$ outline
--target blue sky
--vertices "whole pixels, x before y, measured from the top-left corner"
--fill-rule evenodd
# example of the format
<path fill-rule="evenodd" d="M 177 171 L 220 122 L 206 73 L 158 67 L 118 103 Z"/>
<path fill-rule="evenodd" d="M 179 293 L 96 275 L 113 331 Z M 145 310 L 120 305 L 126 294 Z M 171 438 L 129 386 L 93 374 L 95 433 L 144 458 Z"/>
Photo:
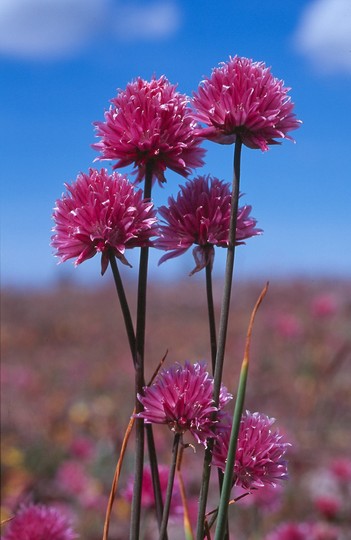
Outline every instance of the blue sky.
<path fill-rule="evenodd" d="M 264 233 L 237 250 L 236 275 L 250 278 L 350 276 L 351 154 L 351 0 L 271 1 L 252 0 L 248 2 L 168 0 L 133 1 L 95 0 L 2 0 L 0 7 L 0 48 L 1 188 L 1 269 L 2 285 L 27 286 L 47 286 L 62 278 L 72 278 L 78 283 L 104 279 L 99 276 L 100 263 L 97 257 L 75 269 L 70 261 L 58 266 L 50 246 L 52 207 L 64 190 L 64 182 L 72 182 L 79 172 L 88 170 L 97 154 L 90 146 L 95 140 L 92 122 L 101 119 L 116 91 L 138 76 L 148 79 L 163 74 L 184 93 L 191 95 L 203 77 L 211 74 L 212 68 L 236 54 L 265 62 L 276 76 L 290 86 L 297 116 L 305 123 L 293 134 L 296 144 L 287 141 L 265 153 L 244 148 L 242 159 L 242 201 L 253 206 L 252 211 Z M 196 173 L 210 173 L 223 179 L 231 180 L 233 147 L 207 143 L 206 166 Z M 168 279 L 187 274 L 194 267 L 191 254 L 157 267 L 160 251 L 151 256 L 150 275 L 159 279 Z M 165 205 L 168 196 L 177 192 L 182 178 L 169 172 L 165 189 L 154 188 L 154 202 Z M 225 255 L 216 250 L 217 272 L 221 270 Z M 138 261 L 132 254 L 131 259 L 135 267 Z"/>

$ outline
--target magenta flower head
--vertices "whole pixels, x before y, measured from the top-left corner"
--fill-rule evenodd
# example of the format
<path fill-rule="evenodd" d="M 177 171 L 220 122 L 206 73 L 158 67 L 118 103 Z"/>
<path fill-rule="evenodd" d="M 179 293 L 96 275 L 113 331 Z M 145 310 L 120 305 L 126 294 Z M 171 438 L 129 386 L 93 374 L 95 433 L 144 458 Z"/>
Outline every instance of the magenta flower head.
<path fill-rule="evenodd" d="M 194 119 L 192 111 L 188 105 L 188 98 L 176 91 L 176 86 L 169 83 L 166 77 L 162 75 L 161 79 L 152 78 L 149 83 L 140 78 L 128 84 L 124 91 L 119 90 L 117 97 L 111 100 L 112 105 L 105 114 L 105 122 L 95 122 L 97 136 L 102 139 L 92 147 L 101 152 L 101 159 L 117 160 L 114 168 L 123 167 L 133 163 L 137 169 L 137 182 L 141 181 L 145 175 L 146 165 L 151 164 L 153 171 L 153 177 L 161 183 L 165 182 L 164 171 L 168 168 L 184 176 L 188 176 L 192 169 L 203 165 L 203 158 L 205 150 L 199 147 L 200 141 L 196 135 L 197 124 Z"/>
<path fill-rule="evenodd" d="M 212 417 L 212 413 L 221 410 L 232 397 L 224 386 L 221 387 L 219 407 L 215 407 L 212 396 L 213 392 L 213 379 L 206 370 L 205 364 L 200 363 L 191 364 L 187 362 L 183 366 L 177 363 L 168 369 L 161 371 L 153 385 L 143 388 L 144 394 L 137 397 L 144 407 L 144 411 L 135 416 L 144 418 L 146 423 L 167 424 L 173 433 L 182 434 L 189 430 L 197 442 L 206 445 L 207 437 L 214 437 L 214 433 L 217 423 Z"/>
<path fill-rule="evenodd" d="M 282 442 L 282 437 L 277 430 L 272 432 L 271 427 L 275 420 L 257 412 L 253 413 L 247 411 L 243 415 L 241 421 L 239 431 L 233 477 L 233 484 L 237 485 L 249 490 L 259 488 L 269 484 L 274 486 L 277 480 L 282 480 L 287 478 L 287 463 L 283 458 L 290 444 Z M 222 430 L 218 435 L 213 454 L 213 464 L 220 468 L 224 471 L 225 469 L 229 445 L 230 433 L 228 430 Z"/>
<path fill-rule="evenodd" d="M 213 70 L 211 77 L 203 81 L 194 95 L 192 102 L 196 112 L 195 117 L 198 121 L 204 123 L 207 127 L 199 131 L 200 136 L 221 144 L 230 144 L 236 141 L 236 136 L 240 135 L 243 143 L 250 148 L 266 151 L 269 145 L 279 144 L 276 138 L 284 138 L 291 139 L 288 132 L 299 127 L 301 122 L 297 120 L 293 111 L 294 106 L 288 94 L 289 88 L 285 87 L 283 82 L 273 77 L 270 71 L 263 62 L 254 62 L 249 59 L 236 56 Z"/>
<path fill-rule="evenodd" d="M 125 256 L 125 249 L 150 245 L 150 237 L 156 235 L 156 212 L 151 202 L 142 199 L 142 190 L 136 191 L 134 187 L 125 176 L 115 172 L 109 175 L 106 169 L 96 170 L 91 168 L 88 174 L 80 173 L 75 182 L 70 185 L 66 183 L 67 193 L 57 200 L 53 215 L 55 223 L 51 244 L 56 250 L 55 255 L 59 257 L 61 262 L 71 258 L 76 258 L 75 262 L 76 266 L 100 252 L 102 254 L 101 265 L 102 275 L 106 271 L 109 261 L 109 254 L 113 254 L 124 264 L 130 265 Z"/>
<path fill-rule="evenodd" d="M 168 207 L 162 205 L 158 210 L 164 221 L 159 228 L 160 237 L 156 239 L 154 246 L 171 252 L 160 258 L 159 265 L 169 259 L 185 253 L 193 244 L 197 244 L 193 251 L 196 266 L 191 274 L 199 271 L 208 265 L 212 267 L 214 256 L 214 246 L 223 247 L 228 247 L 231 201 L 231 185 L 210 176 L 199 176 L 180 187 L 180 191 L 176 199 L 169 197 L 168 202 Z M 245 239 L 262 233 L 261 229 L 255 228 L 257 221 L 250 216 L 251 206 L 246 205 L 238 209 L 236 233 L 236 245 L 243 244 Z"/>
<path fill-rule="evenodd" d="M 2 540 L 73 540 L 78 537 L 74 532 L 68 520 L 55 508 L 37 504 L 31 504 L 27 506 L 22 505 L 13 519 L 9 523 Z"/>

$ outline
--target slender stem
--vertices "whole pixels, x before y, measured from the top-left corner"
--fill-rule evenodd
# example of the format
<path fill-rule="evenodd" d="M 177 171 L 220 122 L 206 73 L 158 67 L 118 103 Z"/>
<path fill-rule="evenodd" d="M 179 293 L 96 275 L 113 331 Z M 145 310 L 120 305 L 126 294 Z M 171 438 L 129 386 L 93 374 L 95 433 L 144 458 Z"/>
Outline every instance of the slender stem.
<path fill-rule="evenodd" d="M 173 447 L 172 452 L 172 460 L 170 469 L 169 474 L 164 507 L 163 516 L 159 536 L 159 540 L 165 540 L 167 531 L 168 520 L 170 508 L 173 489 L 174 480 L 176 469 L 178 453 L 179 444 L 181 435 L 178 433 L 176 433 L 174 439 Z"/>
<path fill-rule="evenodd" d="M 203 540 L 204 536 L 204 529 L 206 510 L 206 505 L 208 496 L 210 475 L 211 471 L 212 452 L 214 443 L 214 439 L 209 439 L 207 442 L 207 447 L 205 451 L 203 466 L 202 482 L 201 485 L 199 499 L 199 503 L 197 521 L 197 525 L 196 540 Z"/>
<path fill-rule="evenodd" d="M 153 486 L 155 500 L 156 516 L 159 527 L 161 527 L 163 511 L 163 503 L 160 482 L 158 467 L 157 457 L 154 439 L 153 435 L 152 424 L 145 424 L 147 439 L 151 471 Z"/>
<path fill-rule="evenodd" d="M 120 274 L 118 268 L 115 256 L 112 251 L 109 254 L 109 258 L 112 271 L 121 307 L 126 329 L 129 343 L 130 349 L 132 353 L 134 364 L 135 366 L 135 357 L 136 341 L 133 324 L 129 308 L 124 289 Z"/>
<path fill-rule="evenodd" d="M 217 345 L 216 328 L 214 306 L 213 296 L 212 275 L 212 267 L 208 264 L 206 267 L 206 285 L 207 301 L 209 322 L 210 338 L 211 351 L 212 369 L 213 374 L 215 369 L 217 350 Z M 221 494 L 224 473 L 222 470 L 218 468 L 218 474 L 219 490 Z M 209 450 L 207 456 L 205 456 L 205 468 L 209 467 L 212 459 L 211 454 L 212 450 Z M 229 534 L 227 529 L 226 534 L 222 540 L 227 540 Z M 202 518 L 204 519 L 205 515 L 203 514 Z M 202 508 L 202 512 L 206 511 Z M 207 495 L 206 498 L 207 501 Z"/>
<path fill-rule="evenodd" d="M 220 501 L 218 512 L 218 518 L 215 536 L 215 540 L 222 540 L 226 528 L 228 513 L 228 508 L 231 489 L 233 485 L 233 475 L 238 437 L 240 428 L 240 425 L 244 404 L 249 365 L 251 338 L 254 321 L 259 307 L 268 290 L 268 282 L 260 294 L 251 315 L 246 340 L 244 356 L 241 367 L 236 401 L 234 410 L 232 426 L 224 476 Z"/>
<path fill-rule="evenodd" d="M 212 269 L 210 264 L 207 264 L 205 271 L 206 271 L 206 285 L 207 301 L 209 324 L 210 338 L 212 369 L 213 374 L 215 370 L 215 366 L 217 350 L 216 325 L 215 320 L 214 305 L 213 298 L 212 275 Z"/>
<path fill-rule="evenodd" d="M 141 412 L 142 406 L 137 397 L 138 393 L 142 393 L 143 386 L 145 385 L 144 374 L 145 324 L 146 326 L 146 297 L 147 287 L 148 257 L 149 247 L 142 247 L 140 254 L 138 290 L 135 356 L 136 361 L 135 378 L 135 403 L 136 413 Z M 134 485 L 132 502 L 131 517 L 130 540 L 138 540 L 140 529 L 141 503 L 142 485 L 144 458 L 144 419 L 137 419 L 136 424 L 136 448 Z M 152 176 L 152 164 L 148 164 L 146 168 L 144 194 L 144 198 L 151 198 Z"/>
<path fill-rule="evenodd" d="M 242 142 L 241 138 L 237 136 L 234 153 L 234 162 L 233 166 L 234 170 L 231 203 L 231 210 L 229 232 L 227 256 L 224 283 L 224 287 L 220 317 L 217 350 L 214 377 L 214 388 L 213 397 L 215 405 L 218 406 L 222 378 L 228 323 L 235 254 L 236 230 L 239 197 L 241 154 Z M 209 450 L 205 452 L 205 459 L 200 496 L 198 524 L 197 529 L 197 540 L 203 540 L 204 520 L 211 469 L 212 452 Z"/>
<path fill-rule="evenodd" d="M 235 254 L 236 230 L 238 207 L 240 183 L 240 175 L 241 153 L 242 143 L 241 138 L 237 135 L 234 154 L 234 172 L 231 205 L 231 210 L 228 245 L 222 304 L 220 317 L 219 328 L 218 344 L 216 360 L 216 366 L 214 376 L 214 401 L 218 406 L 222 377 L 227 333 L 233 275 Z"/>

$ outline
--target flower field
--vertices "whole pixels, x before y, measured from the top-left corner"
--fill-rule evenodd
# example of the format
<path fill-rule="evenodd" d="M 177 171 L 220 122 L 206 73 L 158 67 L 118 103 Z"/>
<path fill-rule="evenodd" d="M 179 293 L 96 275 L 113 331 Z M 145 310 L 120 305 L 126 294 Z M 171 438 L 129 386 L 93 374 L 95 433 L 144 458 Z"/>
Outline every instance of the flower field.
<path fill-rule="evenodd" d="M 38 502 L 55 506 L 71 519 L 79 537 L 85 540 L 101 540 L 110 487 L 125 431 L 133 411 L 134 368 L 111 276 L 104 278 L 104 286 L 94 290 L 63 283 L 50 291 L 3 290 L 2 294 L 1 449 L 2 486 L 2 519 L 8 519 L 21 503 Z M 351 331 L 351 282 L 343 281 L 272 282 L 257 315 L 251 345 L 251 359 L 245 408 L 277 419 L 273 426 L 293 445 L 287 451 L 289 478 L 275 488 L 268 487 L 243 496 L 229 511 L 233 540 L 308 538 L 322 540 L 346 540 L 351 538 Z M 149 282 L 145 361 L 145 378 L 150 379 L 167 351 L 164 367 L 168 367 L 175 362 L 211 362 L 203 282 L 193 277 L 168 285 Z M 223 381 L 229 392 L 235 395 L 249 317 L 263 284 L 236 282 L 233 291 Z M 109 540 L 125 540 L 128 536 L 131 497 L 130 474 L 133 470 L 134 442 L 132 431 L 125 458 L 111 518 Z M 193 529 L 202 467 L 203 449 L 184 448 L 181 470 Z M 142 529 L 144 540 L 157 538 L 150 478 L 144 478 Z M 169 540 L 184 538 L 182 503 L 177 476 L 170 517 Z M 172 434 L 166 425 L 155 425 L 154 430 L 160 465 L 169 466 Z M 218 500 L 217 473 L 213 470 L 207 510 L 214 509 Z M 294 528 L 311 527 L 309 535 L 293 535 L 291 522 L 299 523 Z M 218 317 L 222 290 L 214 284 L 215 309 Z M 132 305 L 136 302 L 134 284 L 125 289 Z M 191 437 L 185 433 L 184 442 L 192 443 Z"/>

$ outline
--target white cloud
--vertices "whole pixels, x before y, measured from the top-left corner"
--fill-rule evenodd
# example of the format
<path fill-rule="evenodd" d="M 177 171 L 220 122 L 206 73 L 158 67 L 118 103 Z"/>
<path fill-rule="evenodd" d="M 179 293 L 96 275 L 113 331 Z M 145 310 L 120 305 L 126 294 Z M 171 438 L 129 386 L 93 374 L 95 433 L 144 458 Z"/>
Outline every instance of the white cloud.
<path fill-rule="evenodd" d="M 154 0 L 150 2 L 137 1 L 126 3 L 122 0 L 118 3 L 111 0 L 0 0 L 0 54 L 7 56 L 23 58 L 29 60 L 46 59 L 50 60 L 73 55 L 95 38 L 102 36 L 107 36 L 117 41 L 128 41 L 161 39 L 169 36 L 176 32 L 180 24 L 180 11 L 175 0 Z"/>
<path fill-rule="evenodd" d="M 116 17 L 114 21 L 114 27 L 118 38 L 124 40 L 158 40 L 169 36 L 175 33 L 180 26 L 180 10 L 174 1 L 165 0 L 161 0 L 147 4 L 122 5 L 116 9 Z"/>
<path fill-rule="evenodd" d="M 297 48 L 302 54 L 306 55 L 313 64 L 319 71 L 326 72 L 342 72 L 351 73 L 351 0 L 315 0 L 308 4 L 303 13 L 297 30 L 294 39 L 295 44 Z"/>
<path fill-rule="evenodd" d="M 106 6 L 106 0 L 0 0 L 0 52 L 6 55 L 30 59 L 43 58 L 55 58 L 65 56 L 80 48 L 86 44 L 102 23 Z"/>

